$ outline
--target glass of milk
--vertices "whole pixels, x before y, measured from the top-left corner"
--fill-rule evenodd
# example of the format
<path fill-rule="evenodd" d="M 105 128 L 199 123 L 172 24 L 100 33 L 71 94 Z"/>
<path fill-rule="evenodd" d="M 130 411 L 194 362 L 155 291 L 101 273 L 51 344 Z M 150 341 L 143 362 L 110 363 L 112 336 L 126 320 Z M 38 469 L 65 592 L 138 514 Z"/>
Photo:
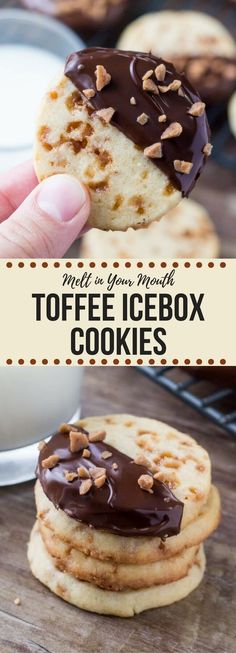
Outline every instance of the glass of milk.
<path fill-rule="evenodd" d="M 34 478 L 38 454 L 38 443 L 52 435 L 62 422 L 74 422 L 80 415 L 81 384 L 83 369 L 75 367 L 24 368 L 16 367 L 10 368 L 0 368 L 0 486 L 15 484 Z"/>
<path fill-rule="evenodd" d="M 64 66 L 66 56 L 72 52 L 83 48 L 84 44 L 74 32 L 59 22 L 51 18 L 19 9 L 0 9 L 0 86 L 1 92 L 0 115 L 0 172 L 8 169 L 12 166 L 32 157 L 32 151 L 36 119 L 40 102 L 50 82 Z"/>

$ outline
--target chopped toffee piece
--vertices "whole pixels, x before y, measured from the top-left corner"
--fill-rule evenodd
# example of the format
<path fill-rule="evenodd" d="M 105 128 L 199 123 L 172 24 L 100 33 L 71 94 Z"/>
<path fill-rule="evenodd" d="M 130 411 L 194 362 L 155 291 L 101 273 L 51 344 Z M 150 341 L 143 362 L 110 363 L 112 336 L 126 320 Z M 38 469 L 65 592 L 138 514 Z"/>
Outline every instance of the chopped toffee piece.
<path fill-rule="evenodd" d="M 89 450 L 90 449 L 84 449 L 82 455 L 83 458 L 88 458 L 86 459 L 90 458 L 91 454 Z"/>
<path fill-rule="evenodd" d="M 107 123 L 109 123 L 111 120 L 116 110 L 111 107 L 108 108 L 104 109 L 102 109 L 96 112 L 96 115 L 101 118 Z"/>
<path fill-rule="evenodd" d="M 103 476 L 100 476 L 94 480 L 94 484 L 97 488 L 101 488 L 105 483 L 106 479 L 106 475 L 101 475 Z"/>
<path fill-rule="evenodd" d="M 43 459 L 42 463 L 42 467 L 46 469 L 53 469 L 58 463 L 60 459 L 60 457 L 59 456 L 54 454 L 55 455 L 52 455 L 47 458 Z M 45 446 L 43 449 L 44 452 L 45 448 Z"/>
<path fill-rule="evenodd" d="M 105 460 L 110 458 L 111 456 L 112 458 L 112 453 L 108 451 L 104 451 L 101 456 L 101 458 Z"/>
<path fill-rule="evenodd" d="M 153 74 L 153 70 L 151 70 L 153 69 L 149 70 L 143 75 L 142 79 L 143 81 L 150 78 Z"/>
<path fill-rule="evenodd" d="M 81 496 L 87 494 L 90 490 L 92 486 L 92 482 L 91 479 L 87 479 L 82 481 L 80 486 L 79 489 L 79 493 Z"/>
<path fill-rule="evenodd" d="M 92 89 L 85 89 L 83 92 L 83 94 L 87 97 L 85 98 L 90 99 L 94 97 L 95 95 L 95 90 L 91 88 Z"/>
<path fill-rule="evenodd" d="M 98 430 L 98 431 L 93 432 L 89 434 L 89 442 L 95 442 L 104 441 L 106 437 L 106 432 L 102 430 Z"/>
<path fill-rule="evenodd" d="M 101 91 L 105 86 L 109 84 L 111 80 L 111 76 L 106 70 L 104 66 L 100 64 L 96 66 L 95 77 L 96 75 L 96 85 L 97 91 Z"/>
<path fill-rule="evenodd" d="M 179 137 L 181 134 L 183 130 L 183 129 L 180 123 L 176 122 L 174 122 L 170 124 L 162 134 L 161 137 L 162 140 Z"/>
<path fill-rule="evenodd" d="M 151 158 L 161 158 L 162 156 L 162 144 L 160 143 L 156 143 L 144 149 L 144 156 Z"/>
<path fill-rule="evenodd" d="M 189 174 L 191 171 L 192 167 L 192 163 L 190 162 L 175 160 L 174 163 L 175 170 L 176 170 L 181 173 L 185 174 Z"/>
<path fill-rule="evenodd" d="M 137 121 L 140 125 L 144 125 L 148 122 L 149 118 L 147 115 L 148 114 L 143 113 L 142 114 L 138 116 Z"/>
<path fill-rule="evenodd" d="M 85 479 L 90 477 L 89 470 L 85 467 L 82 464 L 82 466 L 77 468 L 77 473 L 79 478 Z"/>
<path fill-rule="evenodd" d="M 42 442 L 39 442 L 38 446 L 38 450 L 41 451 L 45 448 L 46 444 L 46 442 L 44 441 L 40 441 Z"/>
<path fill-rule="evenodd" d="M 154 83 L 156 82 L 152 81 L 149 77 L 149 79 L 144 79 L 143 84 L 143 90 L 149 92 L 153 93 L 156 95 L 160 94 L 159 93 L 158 86 Z"/>
<path fill-rule="evenodd" d="M 206 106 L 205 103 L 199 101 L 199 102 L 194 103 L 188 111 L 189 114 L 195 117 L 198 117 L 203 115 Z"/>
<path fill-rule="evenodd" d="M 88 446 L 88 439 L 86 435 L 84 433 L 71 431 L 69 434 L 70 448 L 71 452 L 74 453 L 79 451 L 85 447 Z"/>
<path fill-rule="evenodd" d="M 104 468 L 94 467 L 89 470 L 90 471 L 90 475 L 92 479 L 95 479 L 100 477 L 104 475 L 106 475 L 106 469 Z"/>
<path fill-rule="evenodd" d="M 164 114 L 161 114 L 158 118 L 158 122 L 161 123 L 162 123 L 166 122 L 167 118 L 168 117 Z"/>
<path fill-rule="evenodd" d="M 207 143 L 203 148 L 203 152 L 206 156 L 210 156 L 212 151 L 213 147 L 210 143 Z"/>
<path fill-rule="evenodd" d="M 153 493 L 152 486 L 153 488 L 154 481 L 153 477 L 149 475 L 145 474 L 142 474 L 138 479 L 138 484 L 142 490 L 146 491 L 150 493 Z"/>
<path fill-rule="evenodd" d="M 165 64 L 159 64 L 155 69 L 155 75 L 157 80 L 160 81 L 164 81 L 166 74 L 166 68 Z"/>
<path fill-rule="evenodd" d="M 182 518 L 183 504 L 174 495 L 171 489 L 162 481 L 154 478 L 146 465 L 135 463 L 130 457 L 103 441 L 97 441 L 89 443 L 90 458 L 83 458 L 83 449 L 74 453 L 70 451 L 70 444 L 67 434 L 59 432 L 52 436 L 45 448 L 40 452 L 37 474 L 43 489 L 46 495 L 56 508 L 62 509 L 69 517 L 98 529 L 124 536 L 137 536 L 146 535 L 162 537 L 167 534 L 170 536 L 178 534 Z M 59 458 L 58 465 L 49 471 L 43 464 L 44 460 L 52 456 Z M 65 472 L 76 475 L 72 483 L 67 481 Z M 105 452 L 111 453 L 114 461 L 111 465 L 111 459 L 102 457 Z M 90 476 L 82 479 L 80 475 L 83 467 Z M 80 431 L 89 439 L 89 434 L 80 427 Z M 104 464 L 101 468 L 101 459 Z"/>
<path fill-rule="evenodd" d="M 166 175 L 171 185 L 186 197 L 192 189 L 206 161 L 203 149 L 210 139 L 210 134 L 205 111 L 196 121 L 189 112 L 193 106 L 202 101 L 183 74 L 178 73 L 172 63 L 167 63 L 151 54 L 94 47 L 82 50 L 69 56 L 66 63 L 65 74 L 79 91 L 78 103 L 82 97 L 85 103 L 84 91 L 96 88 L 102 90 L 89 100 L 92 117 L 102 110 L 115 109 L 110 122 L 143 152 L 154 144 L 163 141 L 162 157 L 152 157 L 152 163 Z M 187 160 L 193 164 L 189 175 L 184 175 L 175 170 L 174 160 Z M 149 117 L 144 129 L 138 119 L 143 114 Z M 168 132 L 163 132 L 164 116 L 166 116 Z M 159 92 L 158 84 L 166 92 Z M 83 68 L 78 71 L 78 66 L 82 64 Z M 176 142 L 170 140 L 176 138 Z"/>
<path fill-rule="evenodd" d="M 78 474 L 75 472 L 73 472 L 65 471 L 64 474 L 65 477 L 68 482 L 72 482 L 76 478 L 78 478 Z"/>

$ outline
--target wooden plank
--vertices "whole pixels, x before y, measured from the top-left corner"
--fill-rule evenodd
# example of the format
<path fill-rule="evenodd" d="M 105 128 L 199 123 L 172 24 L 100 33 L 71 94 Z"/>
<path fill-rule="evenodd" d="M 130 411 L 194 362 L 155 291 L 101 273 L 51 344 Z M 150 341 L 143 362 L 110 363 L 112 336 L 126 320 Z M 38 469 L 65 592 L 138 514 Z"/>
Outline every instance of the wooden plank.
<path fill-rule="evenodd" d="M 236 442 L 217 427 L 146 378 L 134 369 L 110 369 L 99 368 L 87 370 L 85 376 L 83 407 L 83 415 L 117 412 L 127 412 L 161 419 L 195 436 L 200 443 L 207 447 L 212 459 L 214 480 L 220 488 L 223 504 L 223 517 L 221 526 L 206 544 L 207 572 L 200 588 L 183 601 L 170 607 L 149 611 L 129 620 L 95 615 L 78 610 L 55 596 L 32 577 L 28 567 L 26 549 L 29 533 L 35 518 L 33 483 L 2 489 L 0 493 L 0 653 L 153 653 L 159 651 L 172 653 L 235 653 L 235 617 L 236 597 L 235 570 L 236 564 L 235 521 L 235 460 Z M 13 600 L 18 595 L 21 599 L 21 605 L 16 607 Z"/>

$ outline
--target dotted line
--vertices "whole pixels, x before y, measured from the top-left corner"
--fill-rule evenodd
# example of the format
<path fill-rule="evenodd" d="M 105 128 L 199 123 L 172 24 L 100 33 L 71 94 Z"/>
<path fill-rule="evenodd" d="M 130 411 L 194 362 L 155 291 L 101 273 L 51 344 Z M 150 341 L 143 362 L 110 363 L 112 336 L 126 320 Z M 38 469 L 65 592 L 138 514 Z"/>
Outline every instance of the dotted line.
<path fill-rule="evenodd" d="M 159 261 L 127 261 L 114 261 L 111 265 L 115 268 L 122 267 L 122 262 L 126 268 L 143 268 L 146 264 L 151 268 L 159 267 L 164 268 L 168 266 L 176 269 L 182 265 L 187 269 L 194 268 L 200 269 L 206 267 L 206 266 L 211 269 L 219 266 L 220 270 L 226 268 L 227 264 L 225 261 L 216 260 L 214 261 L 185 261 L 181 262 L 175 261 L 168 263 L 165 261 L 157 262 Z M 59 268 L 65 266 L 66 268 L 70 268 L 75 265 L 75 261 L 38 261 L 37 262 L 33 261 L 28 262 L 31 269 L 40 268 L 46 269 L 50 267 Z M 90 261 L 86 262 L 81 260 L 76 263 L 77 268 L 84 268 L 87 264 L 91 268 L 101 267 L 106 269 L 108 267 L 108 263 L 104 261 L 99 262 L 97 261 Z M 6 261 L 5 266 L 8 269 L 15 267 L 22 269 L 28 265 L 22 261 Z"/>
<path fill-rule="evenodd" d="M 176 358 L 171 360 L 163 359 L 158 360 L 152 358 L 148 360 L 144 360 L 140 358 L 136 359 L 136 360 L 128 358 L 123 362 L 116 358 L 112 360 L 112 365 L 118 366 L 119 365 L 134 366 L 151 365 L 159 365 L 164 366 L 168 365 L 181 366 L 186 366 L 190 365 L 195 366 L 210 365 L 217 365 L 225 366 L 227 363 L 226 359 L 221 359 L 218 361 L 211 358 L 204 362 L 200 357 L 195 360 L 191 360 L 187 358 L 182 361 Z M 80 366 L 96 365 L 101 366 L 99 365 L 106 366 L 110 361 L 105 358 L 98 360 L 91 358 L 86 362 L 81 357 L 75 361 L 69 358 L 63 360 L 56 358 L 50 361 L 46 358 L 41 359 L 37 361 L 34 357 L 28 361 L 20 357 L 16 362 L 12 358 L 8 358 L 4 361 L 7 366 L 16 365 L 22 366 L 27 365 L 36 366 L 34 365 L 52 366 L 65 365 L 69 366 L 76 363 Z"/>

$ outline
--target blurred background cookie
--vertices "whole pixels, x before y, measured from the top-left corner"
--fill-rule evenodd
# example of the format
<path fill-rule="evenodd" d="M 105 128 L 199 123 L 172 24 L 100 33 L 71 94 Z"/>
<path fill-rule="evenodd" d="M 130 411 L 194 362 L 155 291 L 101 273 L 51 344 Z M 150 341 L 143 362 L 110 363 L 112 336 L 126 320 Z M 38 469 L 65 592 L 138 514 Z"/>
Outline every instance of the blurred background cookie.
<path fill-rule="evenodd" d="M 42 104 L 38 122 L 35 150 L 35 162 L 36 172 L 40 180 L 55 173 L 68 172 L 82 180 L 91 191 L 92 207 L 89 225 L 105 230 L 118 230 L 125 231 L 128 227 L 139 228 L 157 220 L 180 201 L 182 197 L 190 193 L 211 151 L 209 128 L 205 112 L 205 106 L 183 75 L 179 75 L 170 62 L 167 67 L 162 60 L 151 55 L 103 48 L 89 48 L 71 55 L 66 62 L 65 73 L 46 95 Z"/>
<path fill-rule="evenodd" d="M 150 13 L 140 17 L 128 26 L 124 31 L 119 40 L 119 47 L 126 49 L 139 49 L 143 51 L 150 51 L 157 55 L 172 61 L 180 71 L 184 71 L 189 79 L 199 92 L 203 100 L 210 103 L 229 98 L 236 86 L 236 48 L 234 39 L 222 23 L 210 15 L 201 12 L 191 11 L 161 11 L 154 13 Z"/>
<path fill-rule="evenodd" d="M 213 258 L 219 256 L 219 241 L 209 215 L 205 208 L 193 200 L 186 199 L 173 209 L 158 223 L 151 224 L 148 228 L 137 230 L 129 229 L 126 233 L 120 232 L 109 232 L 103 233 L 94 228 L 83 237 L 80 253 L 82 257 L 94 259 L 105 255 L 109 258 L 143 258 L 147 257 L 154 258 L 176 257 L 189 258 Z"/>
<path fill-rule="evenodd" d="M 21 0 L 23 6 L 31 10 L 45 13 L 64 22 L 68 25 L 74 28 L 78 28 L 83 31 L 89 32 L 108 28 L 119 21 L 125 14 L 128 4 L 128 0 L 46 0 Z"/>
<path fill-rule="evenodd" d="M 228 112 L 229 122 L 230 128 L 232 132 L 236 139 L 236 92 L 235 92 L 232 97 L 229 103 Z"/>

